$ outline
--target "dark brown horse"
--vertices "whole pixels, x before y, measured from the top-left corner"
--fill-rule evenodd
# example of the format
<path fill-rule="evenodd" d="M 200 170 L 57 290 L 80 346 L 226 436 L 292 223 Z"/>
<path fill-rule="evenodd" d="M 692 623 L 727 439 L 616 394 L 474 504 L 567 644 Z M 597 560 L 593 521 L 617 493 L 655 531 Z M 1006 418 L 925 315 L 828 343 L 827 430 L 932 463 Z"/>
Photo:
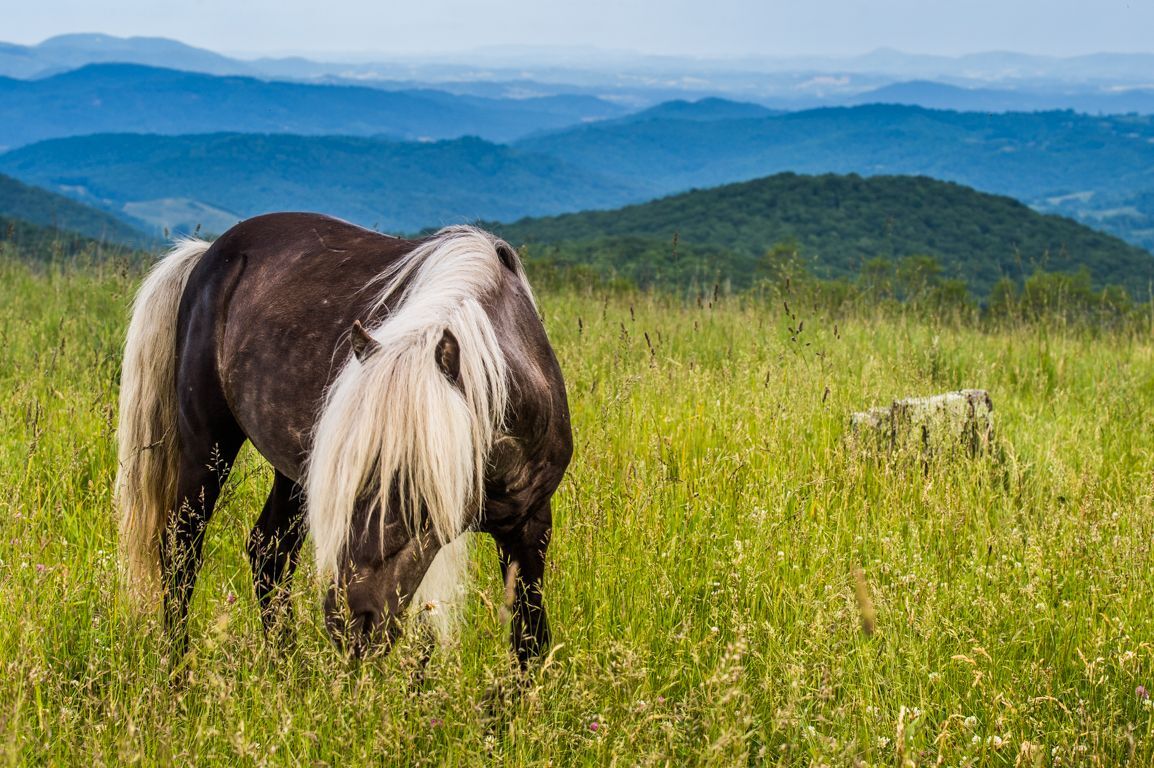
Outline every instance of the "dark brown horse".
<path fill-rule="evenodd" d="M 317 214 L 287 213 L 262 216 L 240 223 L 211 244 L 193 239 L 178 244 L 151 272 L 136 297 L 126 343 L 121 385 L 117 497 L 122 548 L 131 586 L 144 597 L 163 598 L 167 625 L 183 651 L 189 603 L 201 561 L 202 539 L 231 464 L 247 439 L 275 468 L 274 485 L 246 546 L 266 630 L 280 626 L 287 616 L 286 590 L 307 532 L 312 532 L 319 569 L 333 579 L 325 605 L 328 630 L 355 655 L 392 643 L 405 608 L 413 601 L 436 620 L 459 591 L 461 535 L 468 531 L 486 531 L 496 540 L 503 574 L 516 587 L 511 643 L 523 665 L 550 642 L 540 588 L 551 529 L 551 498 L 571 458 L 572 442 L 564 383 L 518 257 L 507 244 L 480 230 L 457 226 L 420 241 L 392 238 Z"/>

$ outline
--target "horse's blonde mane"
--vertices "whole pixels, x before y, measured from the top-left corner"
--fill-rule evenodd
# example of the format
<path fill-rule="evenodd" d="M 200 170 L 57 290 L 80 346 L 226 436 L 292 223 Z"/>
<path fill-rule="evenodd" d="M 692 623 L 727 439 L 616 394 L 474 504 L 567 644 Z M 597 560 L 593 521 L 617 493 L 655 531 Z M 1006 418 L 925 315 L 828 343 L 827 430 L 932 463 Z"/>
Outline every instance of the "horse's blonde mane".
<path fill-rule="evenodd" d="M 399 261 L 381 279 L 384 284 L 373 306 L 375 317 L 388 305 L 395 308 L 368 333 L 380 346 L 362 362 L 351 355 L 325 394 L 304 479 L 308 519 L 320 570 L 336 574 L 351 535 L 355 502 L 371 491 L 382 513 L 374 515 L 383 529 L 387 514 L 400 515 L 415 532 L 427 521 L 441 544 L 449 543 L 477 518 L 483 501 L 485 471 L 495 435 L 501 428 L 508 398 L 506 361 L 483 303 L 511 273 L 529 288 L 515 256 L 504 265 L 497 249 L 502 244 L 480 230 L 467 226 L 444 229 Z M 447 329 L 459 343 L 460 389 L 452 384 L 436 364 L 436 347 Z"/>

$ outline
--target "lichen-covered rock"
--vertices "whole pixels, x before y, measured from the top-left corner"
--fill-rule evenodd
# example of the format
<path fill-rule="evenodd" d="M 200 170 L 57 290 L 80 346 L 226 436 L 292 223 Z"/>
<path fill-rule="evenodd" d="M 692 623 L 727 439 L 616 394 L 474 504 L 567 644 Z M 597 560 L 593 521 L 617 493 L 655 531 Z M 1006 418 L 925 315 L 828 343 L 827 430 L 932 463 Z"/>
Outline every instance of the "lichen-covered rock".
<path fill-rule="evenodd" d="M 860 444 L 870 443 L 893 450 L 915 451 L 927 456 L 963 450 L 972 455 L 988 451 L 994 436 L 993 406 L 987 391 L 975 389 L 968 389 L 928 397 L 897 400 L 888 407 L 877 407 L 851 415 L 851 435 Z"/>

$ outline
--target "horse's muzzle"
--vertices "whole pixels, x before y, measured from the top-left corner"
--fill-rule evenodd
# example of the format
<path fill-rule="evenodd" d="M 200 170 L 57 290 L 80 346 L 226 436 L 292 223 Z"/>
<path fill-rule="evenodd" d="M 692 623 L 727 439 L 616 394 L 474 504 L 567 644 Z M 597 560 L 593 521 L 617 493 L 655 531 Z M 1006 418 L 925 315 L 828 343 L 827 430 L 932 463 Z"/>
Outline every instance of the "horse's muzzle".
<path fill-rule="evenodd" d="M 324 606 L 326 627 L 335 645 L 354 659 L 361 659 L 374 655 L 384 655 L 388 653 L 399 632 L 399 624 L 379 607 L 365 605 L 342 599 L 338 589 L 333 585 L 327 594 Z"/>

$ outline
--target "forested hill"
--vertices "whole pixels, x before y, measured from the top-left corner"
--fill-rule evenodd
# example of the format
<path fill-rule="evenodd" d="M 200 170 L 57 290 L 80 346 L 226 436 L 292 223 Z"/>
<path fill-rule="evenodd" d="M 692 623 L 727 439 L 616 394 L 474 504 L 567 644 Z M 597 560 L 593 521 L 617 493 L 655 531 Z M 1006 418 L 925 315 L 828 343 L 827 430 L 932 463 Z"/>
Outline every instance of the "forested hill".
<path fill-rule="evenodd" d="M 1038 209 L 1068 215 L 1154 251 L 1154 211 L 1145 195 L 1153 186 L 1150 170 L 1154 165 L 1154 115 L 1087 115 L 1070 112 L 1008 113 L 959 112 L 876 104 L 852 108 L 822 108 L 749 119 L 685 120 L 662 113 L 647 119 L 591 123 L 519 141 L 515 146 L 528 153 L 543 154 L 633 188 L 635 201 L 697 188 L 750 180 L 781 172 L 925 175 L 966 185 L 987 192 L 1012 196 Z M 715 110 L 690 105 L 679 111 L 701 109 L 707 114 Z M 603 202 L 587 207 L 608 207 Z"/>
<path fill-rule="evenodd" d="M 79 234 L 101 241 L 135 245 L 144 244 L 148 239 L 145 235 L 113 215 L 40 188 L 28 185 L 0 173 L 0 219 L 4 220 L 4 229 L 24 229 L 15 222 L 20 222 Z"/>
<path fill-rule="evenodd" d="M 785 173 L 751 181 L 684 193 L 625 208 L 523 220 L 493 227 L 514 244 L 531 243 L 530 251 L 564 262 L 589 262 L 598 270 L 613 271 L 640 283 L 683 282 L 692 278 L 728 278 L 740 285 L 753 280 L 767 251 L 786 244 L 817 277 L 852 277 L 871 259 L 929 255 L 939 262 L 945 276 L 964 279 L 972 293 L 983 297 L 1003 275 L 1019 280 L 1039 269 L 1064 272 L 1088 269 L 1095 285 L 1122 284 L 1137 296 L 1145 296 L 1154 277 L 1154 257 L 1146 251 L 1062 217 L 1040 214 L 1015 200 L 924 177 L 835 175 L 807 176 Z"/>

